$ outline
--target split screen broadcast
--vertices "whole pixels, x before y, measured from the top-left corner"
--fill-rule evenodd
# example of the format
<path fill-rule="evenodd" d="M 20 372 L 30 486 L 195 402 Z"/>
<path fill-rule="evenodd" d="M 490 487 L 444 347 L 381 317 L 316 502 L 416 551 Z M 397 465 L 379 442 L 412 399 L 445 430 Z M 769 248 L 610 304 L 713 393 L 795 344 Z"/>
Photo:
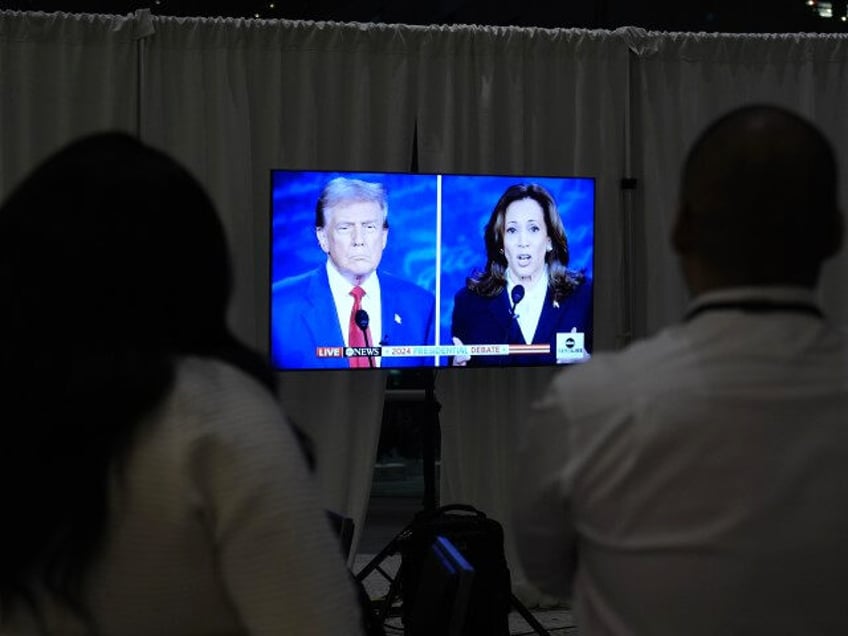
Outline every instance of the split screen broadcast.
<path fill-rule="evenodd" d="M 281 370 L 340 368 L 411 368 L 494 366 L 532 366 L 575 363 L 589 358 L 592 349 L 593 263 L 595 200 L 594 178 L 440 174 L 271 170 L 270 353 L 274 366 Z"/>

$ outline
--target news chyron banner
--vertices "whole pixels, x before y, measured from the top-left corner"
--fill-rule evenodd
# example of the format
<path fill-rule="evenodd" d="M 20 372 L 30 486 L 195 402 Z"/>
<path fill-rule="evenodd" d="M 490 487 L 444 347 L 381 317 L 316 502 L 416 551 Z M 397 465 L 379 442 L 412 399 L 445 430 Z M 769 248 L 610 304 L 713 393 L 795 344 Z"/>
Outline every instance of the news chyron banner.
<path fill-rule="evenodd" d="M 321 358 L 380 357 L 389 358 L 448 356 L 450 357 L 499 356 L 537 354 L 548 355 L 551 349 L 549 343 L 524 345 L 516 344 L 443 345 L 395 346 L 348 347 L 326 346 L 316 347 L 316 357 Z M 557 334 L 556 349 L 557 362 L 563 364 L 578 361 L 588 356 L 584 348 L 584 333 L 572 332 Z"/>

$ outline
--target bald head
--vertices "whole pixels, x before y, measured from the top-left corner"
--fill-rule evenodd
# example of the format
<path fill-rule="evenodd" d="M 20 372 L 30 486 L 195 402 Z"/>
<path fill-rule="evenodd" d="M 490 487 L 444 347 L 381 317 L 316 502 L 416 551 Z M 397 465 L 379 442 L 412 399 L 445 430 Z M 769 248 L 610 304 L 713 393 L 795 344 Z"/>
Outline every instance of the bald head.
<path fill-rule="evenodd" d="M 744 285 L 803 285 L 812 288 L 817 282 L 821 264 L 841 247 L 842 219 L 838 206 L 836 159 L 830 143 L 814 125 L 795 114 L 775 106 L 748 106 L 730 112 L 711 124 L 693 144 L 682 170 L 678 216 L 672 236 L 673 245 L 680 256 L 687 280 L 695 293 L 721 287 Z"/>

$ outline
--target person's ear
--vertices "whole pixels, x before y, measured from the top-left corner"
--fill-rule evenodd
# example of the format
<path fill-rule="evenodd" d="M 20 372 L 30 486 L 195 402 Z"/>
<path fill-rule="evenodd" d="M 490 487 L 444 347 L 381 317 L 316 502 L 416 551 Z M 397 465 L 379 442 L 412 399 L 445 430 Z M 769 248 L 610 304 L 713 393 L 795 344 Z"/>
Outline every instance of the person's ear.
<path fill-rule="evenodd" d="M 321 248 L 325 253 L 329 253 L 329 247 L 327 239 L 326 232 L 324 227 L 316 227 L 316 236 L 318 241 Z"/>
<path fill-rule="evenodd" d="M 842 247 L 844 239 L 844 219 L 843 212 L 837 209 L 830 217 L 830 221 L 822 238 L 823 242 L 822 256 L 826 259 L 836 254 Z"/>
<path fill-rule="evenodd" d="M 680 202 L 677 213 L 670 237 L 672 246 L 678 254 L 686 254 L 691 252 L 695 247 L 694 231 L 691 220 L 691 214 L 686 203 Z"/>

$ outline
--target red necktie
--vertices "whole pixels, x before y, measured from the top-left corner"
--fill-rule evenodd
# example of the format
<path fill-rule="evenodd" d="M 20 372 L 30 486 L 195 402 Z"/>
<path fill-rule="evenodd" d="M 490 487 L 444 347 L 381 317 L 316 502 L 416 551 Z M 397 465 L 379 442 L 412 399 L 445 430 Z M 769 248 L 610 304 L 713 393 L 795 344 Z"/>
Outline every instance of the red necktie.
<path fill-rule="evenodd" d="M 353 296 L 354 300 L 349 323 L 349 341 L 348 343 L 350 347 L 362 347 L 369 346 L 370 343 L 366 342 L 366 335 L 356 322 L 356 314 L 361 308 L 361 299 L 366 293 L 360 286 L 356 286 L 350 291 L 350 295 Z M 370 363 L 367 357 L 362 356 L 349 358 L 349 367 L 369 367 Z M 368 335 L 368 340 L 370 340 L 370 328 L 365 330 Z"/>

